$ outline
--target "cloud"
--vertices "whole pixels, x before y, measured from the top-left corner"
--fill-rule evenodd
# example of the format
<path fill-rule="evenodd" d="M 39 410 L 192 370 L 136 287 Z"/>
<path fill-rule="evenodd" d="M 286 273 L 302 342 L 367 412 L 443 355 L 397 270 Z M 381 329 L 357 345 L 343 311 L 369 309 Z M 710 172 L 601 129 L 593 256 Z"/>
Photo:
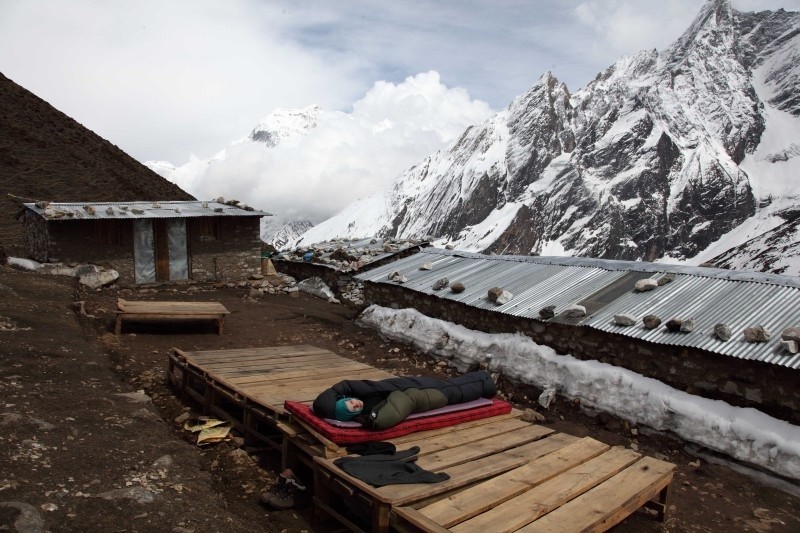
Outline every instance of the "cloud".
<path fill-rule="evenodd" d="M 471 96 L 499 110 L 531 86 L 548 69 L 575 92 L 620 57 L 651 48 L 663 48 L 683 32 L 702 5 L 698 0 L 505 0 L 501 2 L 442 2 L 438 0 L 404 0 L 400 2 L 295 0 L 138 0 L 134 2 L 104 2 L 96 0 L 0 0 L 0 72 L 140 160 L 200 161 L 253 127 L 255 119 L 277 108 L 302 108 L 315 103 L 328 110 L 358 116 L 357 104 L 366 110 L 367 101 L 352 104 L 359 98 L 377 98 L 381 88 L 370 89 L 376 79 L 402 86 L 409 75 L 436 70 L 448 92 L 463 86 Z M 733 0 L 737 9 L 800 9 L 800 0 Z M 394 124 L 386 139 L 404 123 L 397 117 L 385 117 L 389 122 L 372 124 L 377 128 Z M 426 116 L 412 113 L 424 133 Z"/>
<path fill-rule="evenodd" d="M 698 12 L 700 5 L 695 0 L 673 0 L 644 3 L 628 0 L 591 0 L 579 4 L 574 11 L 577 21 L 592 30 L 594 37 L 591 50 L 592 54 L 605 56 L 612 50 L 614 56 L 633 55 L 643 49 L 663 49 L 669 45 L 687 29 Z"/>
<path fill-rule="evenodd" d="M 316 103 L 333 109 L 349 105 L 364 89 L 356 74 L 364 66 L 357 57 L 338 57 L 332 62 L 322 54 L 314 55 L 284 35 L 292 17 L 270 3 L 244 0 L 220 2 L 209 0 L 186 2 L 139 0 L 132 2 L 52 2 L 34 0 L 22 2 L 4 2 L 0 22 L 0 68 L 5 75 L 141 160 L 162 159 L 186 161 L 192 152 L 205 157 L 225 139 L 230 140 L 252 125 L 252 119 L 276 107 L 275 102 L 292 107 Z"/>
<path fill-rule="evenodd" d="M 406 78 L 401 84 L 379 81 L 354 105 L 349 113 L 329 111 L 323 113 L 316 129 L 304 136 L 271 148 L 253 142 L 233 143 L 218 158 L 210 161 L 195 159 L 167 174 L 180 186 L 198 198 L 211 199 L 219 196 L 238 199 L 287 219 L 305 218 L 318 222 L 333 215 L 357 198 L 367 196 L 386 187 L 399 173 L 431 154 L 452 144 L 468 126 L 481 122 L 493 114 L 487 103 L 472 99 L 464 89 L 445 87 L 438 73 L 431 71 Z"/>

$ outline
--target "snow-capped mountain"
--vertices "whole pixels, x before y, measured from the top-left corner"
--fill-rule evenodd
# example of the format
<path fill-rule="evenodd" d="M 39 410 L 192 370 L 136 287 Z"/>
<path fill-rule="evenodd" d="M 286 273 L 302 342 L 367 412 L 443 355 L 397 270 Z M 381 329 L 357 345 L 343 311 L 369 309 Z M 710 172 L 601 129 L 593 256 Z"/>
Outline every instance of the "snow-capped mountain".
<path fill-rule="evenodd" d="M 709 260 L 716 266 L 738 270 L 746 270 L 765 271 L 780 274 L 797 275 L 800 271 L 800 211 L 798 216 L 770 231 L 729 250 L 722 254 Z"/>
<path fill-rule="evenodd" d="M 322 111 L 319 106 L 313 105 L 302 109 L 277 109 L 260 121 L 247 136 L 230 143 L 229 148 L 247 144 L 254 145 L 263 145 L 268 150 L 280 145 L 290 145 L 317 128 Z M 179 167 L 167 161 L 146 161 L 144 165 L 173 183 L 180 183 L 190 188 L 207 167 L 212 164 L 224 162 L 228 156 L 228 149 L 223 149 L 207 160 L 195 159 Z M 261 237 L 264 242 L 280 249 L 314 225 L 310 222 L 305 220 L 286 220 L 284 216 L 276 215 L 262 221 Z"/>
<path fill-rule="evenodd" d="M 297 138 L 308 133 L 317 127 L 321 108 L 315 105 L 300 109 L 277 109 L 261 121 L 252 131 L 247 138 L 250 141 L 262 143 L 269 147 L 275 147 L 288 139 Z"/>
<path fill-rule="evenodd" d="M 281 219 L 273 221 L 271 217 L 263 217 L 261 225 L 261 240 L 279 250 L 285 249 L 289 243 L 296 241 L 299 236 L 313 227 L 313 225 L 310 221 L 304 220 L 287 222 Z"/>
<path fill-rule="evenodd" d="M 302 235 L 302 243 L 371 235 L 399 238 L 437 237 L 462 249 L 502 253 L 568 255 L 634 260 L 703 262 L 754 237 L 774 229 L 794 216 L 800 203 L 800 13 L 784 11 L 749 13 L 735 11 L 728 0 L 709 0 L 690 27 L 674 44 L 660 53 L 654 50 L 621 59 L 574 95 L 550 72 L 496 116 L 466 131 L 449 150 L 437 152 L 401 174 L 387 191 L 357 202 Z"/>

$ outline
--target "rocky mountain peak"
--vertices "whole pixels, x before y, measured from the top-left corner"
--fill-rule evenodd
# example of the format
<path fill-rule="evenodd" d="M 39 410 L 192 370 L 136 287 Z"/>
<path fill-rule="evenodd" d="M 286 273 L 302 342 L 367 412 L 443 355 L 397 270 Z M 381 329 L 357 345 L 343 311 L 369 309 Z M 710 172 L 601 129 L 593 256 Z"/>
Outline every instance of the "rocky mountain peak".
<path fill-rule="evenodd" d="M 730 38 L 734 27 L 734 11 L 729 0 L 707 0 L 690 26 L 679 39 L 668 48 L 665 54 L 668 58 L 668 68 L 672 70 L 679 69 L 686 57 L 706 46 L 729 46 L 733 44 Z"/>
<path fill-rule="evenodd" d="M 780 224 L 779 218 L 768 223 L 753 222 L 774 213 L 791 212 L 793 192 L 784 194 L 779 191 L 800 190 L 800 172 L 796 172 L 799 149 L 790 139 L 800 138 L 800 123 L 775 114 L 784 110 L 794 113 L 800 105 L 800 20 L 797 13 L 778 12 L 738 13 L 727 0 L 707 1 L 690 27 L 675 43 L 660 53 L 651 49 L 619 60 L 574 94 L 550 72 L 544 73 L 532 87 L 493 118 L 468 129 L 450 149 L 438 152 L 400 175 L 388 190 L 313 228 L 304 242 L 370 234 L 396 238 L 414 238 L 429 234 L 465 250 L 502 253 L 571 255 L 632 260 L 692 260 L 724 238 L 738 246 L 747 239 L 732 237 L 738 228 L 752 239 L 752 228 L 769 229 Z M 383 212 L 369 229 L 359 215 L 369 204 L 371 212 Z M 780 189 L 773 174 L 798 183 Z"/>

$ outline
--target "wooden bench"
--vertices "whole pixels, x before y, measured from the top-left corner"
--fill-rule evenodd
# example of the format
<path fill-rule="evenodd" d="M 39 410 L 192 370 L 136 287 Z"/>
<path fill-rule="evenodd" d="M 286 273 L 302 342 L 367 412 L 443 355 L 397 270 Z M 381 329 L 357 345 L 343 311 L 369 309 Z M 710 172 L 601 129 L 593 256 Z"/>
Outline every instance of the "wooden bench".
<path fill-rule="evenodd" d="M 116 313 L 115 334 L 121 334 L 123 321 L 164 321 L 187 320 L 212 320 L 216 322 L 219 336 L 223 334 L 225 317 L 231 313 L 219 302 L 191 302 L 169 301 L 129 301 L 119 298 L 118 303 L 118 309 Z"/>

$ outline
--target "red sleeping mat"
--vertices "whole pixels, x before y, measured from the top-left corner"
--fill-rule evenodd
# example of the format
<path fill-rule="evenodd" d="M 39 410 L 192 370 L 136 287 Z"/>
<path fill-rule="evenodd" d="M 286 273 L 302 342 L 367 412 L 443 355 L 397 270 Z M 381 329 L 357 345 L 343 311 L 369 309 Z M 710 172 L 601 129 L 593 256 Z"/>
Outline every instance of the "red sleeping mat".
<path fill-rule="evenodd" d="M 512 407 L 509 403 L 493 398 L 490 405 L 414 419 L 407 419 L 394 427 L 383 430 L 372 430 L 360 428 L 345 428 L 335 426 L 316 416 L 308 405 L 287 400 L 284 405 L 285 409 L 302 422 L 306 424 L 327 439 L 338 445 L 345 445 L 371 441 L 382 441 L 402 436 L 410 433 L 446 427 L 466 422 L 509 413 Z"/>

